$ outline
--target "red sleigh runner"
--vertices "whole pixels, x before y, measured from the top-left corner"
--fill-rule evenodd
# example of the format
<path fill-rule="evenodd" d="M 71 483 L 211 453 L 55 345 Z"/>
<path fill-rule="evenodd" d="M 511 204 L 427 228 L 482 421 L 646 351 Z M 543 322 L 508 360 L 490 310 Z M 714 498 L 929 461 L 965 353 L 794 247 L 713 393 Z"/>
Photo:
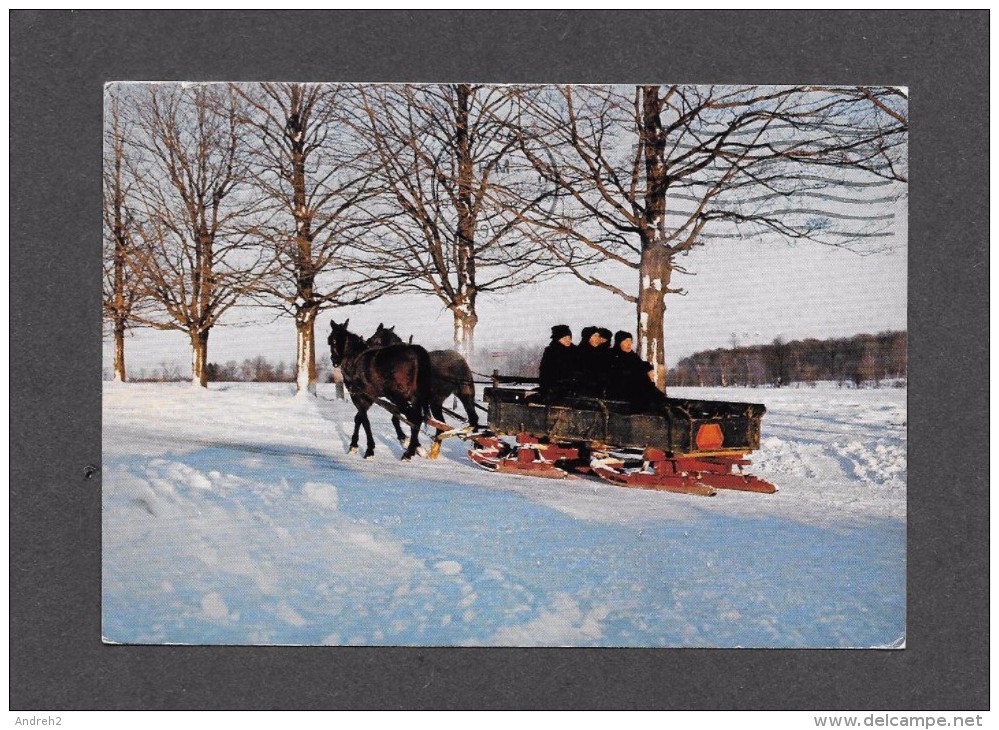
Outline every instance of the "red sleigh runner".
<path fill-rule="evenodd" d="M 667 398 L 661 409 L 637 410 L 627 402 L 591 397 L 575 397 L 547 403 L 536 398 L 535 379 L 494 375 L 492 386 L 483 391 L 488 407 L 488 431 L 467 436 L 474 444 L 467 454 L 479 467 L 498 472 L 565 479 L 572 474 L 589 474 L 620 486 L 712 496 L 721 489 L 769 493 L 777 491 L 773 484 L 743 471 L 750 463 L 746 455 L 759 448 L 761 421 L 766 409 L 763 405 L 742 403 Z"/>

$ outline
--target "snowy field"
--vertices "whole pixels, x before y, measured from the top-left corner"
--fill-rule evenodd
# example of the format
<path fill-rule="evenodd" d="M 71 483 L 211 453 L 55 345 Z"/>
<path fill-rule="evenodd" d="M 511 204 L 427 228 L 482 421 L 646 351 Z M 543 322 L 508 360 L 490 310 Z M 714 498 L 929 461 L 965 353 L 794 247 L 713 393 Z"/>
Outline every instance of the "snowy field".
<path fill-rule="evenodd" d="M 321 386 L 318 399 L 294 397 L 289 385 L 213 384 L 207 392 L 185 384 L 105 384 L 103 406 L 103 629 L 107 642 L 137 643 L 733 647 L 900 647 L 905 632 L 906 391 L 901 389 L 672 389 L 671 396 L 766 403 L 761 450 L 753 454 L 752 472 L 778 485 L 773 495 L 721 491 L 712 498 L 622 488 L 586 478 L 559 481 L 486 473 L 472 465 L 458 439 L 446 440 L 440 460 L 403 462 L 386 413 L 371 412 L 377 446 L 374 462 L 346 453 L 355 414 L 349 403 L 334 400 L 333 386 Z"/>

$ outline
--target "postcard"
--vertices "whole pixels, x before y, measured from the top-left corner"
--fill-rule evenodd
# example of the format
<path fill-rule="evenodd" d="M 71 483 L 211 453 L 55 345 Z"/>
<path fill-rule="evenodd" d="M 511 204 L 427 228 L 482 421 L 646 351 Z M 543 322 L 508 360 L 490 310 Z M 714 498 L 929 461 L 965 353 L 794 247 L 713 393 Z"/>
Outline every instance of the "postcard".
<path fill-rule="evenodd" d="M 895 86 L 586 85 L 235 83 L 118 82 L 104 89 L 103 633 L 105 643 L 371 646 L 903 648 L 906 634 L 907 263 L 908 90 Z"/>

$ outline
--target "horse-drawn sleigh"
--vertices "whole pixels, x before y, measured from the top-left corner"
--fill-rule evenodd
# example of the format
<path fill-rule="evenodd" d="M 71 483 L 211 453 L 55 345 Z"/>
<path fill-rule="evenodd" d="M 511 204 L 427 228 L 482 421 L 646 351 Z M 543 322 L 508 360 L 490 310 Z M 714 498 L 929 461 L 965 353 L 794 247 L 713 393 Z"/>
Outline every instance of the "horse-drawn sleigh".
<path fill-rule="evenodd" d="M 748 453 L 759 448 L 761 420 L 766 408 L 758 404 L 667 398 L 664 407 L 653 412 L 637 410 L 629 402 L 591 397 L 562 398 L 555 402 L 543 402 L 536 397 L 536 379 L 504 376 L 494 373 L 492 386 L 483 390 L 488 406 L 488 432 L 471 436 L 470 458 L 482 468 L 503 472 L 562 478 L 572 473 L 588 474 L 624 486 L 713 496 L 719 488 L 773 493 L 777 489 L 768 482 L 743 472 Z"/>
<path fill-rule="evenodd" d="M 774 493 L 776 486 L 743 471 L 749 453 L 759 448 L 761 421 L 766 409 L 759 404 L 666 398 L 663 406 L 651 412 L 624 401 L 593 397 L 567 397 L 550 403 L 538 397 L 537 378 L 494 375 L 482 394 L 488 406 L 486 425 L 479 428 L 471 371 L 463 359 L 451 350 L 428 353 L 421 346 L 404 344 L 391 330 L 380 326 L 374 337 L 366 341 L 334 322 L 329 340 L 334 364 L 343 368 L 346 385 L 358 410 L 351 450 L 357 450 L 359 427 L 364 426 L 368 440 L 367 458 L 372 456 L 374 444 L 365 412 L 374 403 L 390 410 L 399 441 L 407 443 L 398 421 L 406 420 L 412 428 L 404 460 L 417 453 L 419 426 L 425 423 L 436 429 L 429 456 L 436 457 L 442 439 L 454 436 L 470 442 L 468 457 L 479 467 L 496 472 L 565 479 L 574 474 L 591 475 L 617 485 L 711 496 L 719 489 Z M 460 414 L 443 407 L 444 400 L 452 394 L 461 399 L 466 411 L 466 426 L 454 428 L 445 421 L 445 415 L 460 419 Z"/>

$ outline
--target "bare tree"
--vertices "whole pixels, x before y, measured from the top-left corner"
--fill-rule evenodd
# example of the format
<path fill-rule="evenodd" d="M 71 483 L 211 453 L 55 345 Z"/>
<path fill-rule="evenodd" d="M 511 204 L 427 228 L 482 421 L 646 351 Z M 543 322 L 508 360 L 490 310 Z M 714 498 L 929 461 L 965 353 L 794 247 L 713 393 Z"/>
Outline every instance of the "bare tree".
<path fill-rule="evenodd" d="M 131 175 L 127 145 L 128 130 L 117 88 L 110 86 L 106 89 L 105 108 L 104 162 L 103 177 L 103 317 L 110 327 L 114 341 L 113 380 L 126 381 L 125 350 L 125 335 L 127 330 L 136 324 L 132 313 L 137 314 L 143 300 L 141 283 L 134 275 L 128 264 L 134 247 L 135 222 L 131 198 L 135 182 Z"/>
<path fill-rule="evenodd" d="M 520 90 L 524 126 L 535 132 L 523 138 L 522 148 L 539 172 L 572 199 L 558 220 L 529 219 L 534 230 L 568 235 L 535 238 L 576 277 L 636 304 L 639 353 L 655 366 L 657 386 L 665 386 L 664 296 L 682 291 L 673 285 L 673 272 L 684 272 L 679 257 L 710 240 L 769 236 L 867 250 L 892 234 L 886 228 L 893 214 L 871 203 L 892 204 L 906 178 L 907 103 L 898 89 L 857 87 L 652 87 L 539 87 Z M 637 274 L 637 288 L 623 282 L 615 269 Z M 591 267 L 593 253 L 612 266 Z M 872 198 L 870 189 L 887 191 Z"/>
<path fill-rule="evenodd" d="M 249 158 L 239 101 L 225 85 L 159 85 L 135 89 L 130 101 L 136 111 L 135 146 L 143 155 L 135 161 L 141 210 L 137 227 L 133 267 L 143 283 L 144 293 L 156 302 L 160 311 L 142 317 L 144 324 L 163 330 L 180 330 L 189 336 L 192 352 L 192 382 L 206 388 L 209 333 L 223 315 L 254 289 L 267 268 L 263 252 L 248 245 L 248 230 L 258 207 L 247 183 Z"/>
<path fill-rule="evenodd" d="M 268 202 L 271 215 L 254 230 L 277 257 L 276 275 L 260 283 L 267 300 L 294 317 L 296 329 L 296 384 L 299 392 L 316 392 L 315 320 L 323 307 L 361 304 L 383 294 L 387 286 L 360 273 L 356 267 L 343 266 L 342 255 L 371 224 L 364 205 L 376 192 L 372 170 L 372 151 L 361 144 L 351 116 L 358 112 L 355 95 L 349 86 L 289 83 L 235 84 L 232 89 L 247 103 L 247 122 L 256 137 L 253 181 Z"/>
<path fill-rule="evenodd" d="M 373 237 L 368 239 L 365 252 L 375 275 L 402 291 L 417 291 L 435 295 L 453 316 L 453 338 L 456 348 L 468 355 L 474 350 L 474 331 L 478 321 L 477 302 L 479 295 L 532 283 L 551 273 L 554 263 L 548 253 L 533 244 L 517 229 L 527 215 L 518 216 L 497 201 L 506 196 L 499 190 L 532 187 L 516 196 L 526 208 L 543 209 L 551 193 L 534 185 L 538 178 L 521 153 L 515 122 L 517 111 L 510 88 L 456 83 L 452 85 L 363 87 L 359 90 L 366 115 L 364 131 L 380 159 L 379 177 L 386 191 Z"/>
<path fill-rule="evenodd" d="M 770 365 L 772 374 L 771 382 L 779 388 L 788 383 L 790 379 L 788 375 L 789 367 L 789 349 L 788 345 L 780 335 L 773 340 L 769 349 L 770 356 L 768 365 Z"/>

